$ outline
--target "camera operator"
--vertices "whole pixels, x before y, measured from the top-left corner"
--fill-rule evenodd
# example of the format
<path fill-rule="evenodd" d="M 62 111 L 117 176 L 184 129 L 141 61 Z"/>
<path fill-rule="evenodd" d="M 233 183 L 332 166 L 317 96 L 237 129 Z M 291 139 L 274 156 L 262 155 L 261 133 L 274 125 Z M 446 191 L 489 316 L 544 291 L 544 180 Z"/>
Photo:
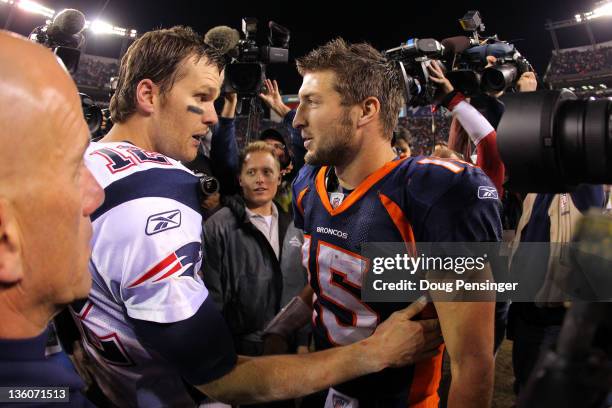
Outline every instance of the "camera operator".
<path fill-rule="evenodd" d="M 289 142 L 288 144 L 292 159 L 292 170 L 287 177 L 288 182 L 292 182 L 295 177 L 303 166 L 305 162 L 304 157 L 306 153 L 303 143 L 300 130 L 293 127 L 292 123 L 295 116 L 296 112 L 284 103 L 280 94 L 278 84 L 276 80 L 265 79 L 264 83 L 266 92 L 259 95 L 262 101 L 282 119 L 282 123 L 287 128 L 289 135 Z"/>
<path fill-rule="evenodd" d="M 462 153 L 466 159 L 470 162 L 472 142 L 476 147 L 476 165 L 483 169 L 495 185 L 503 204 L 502 215 L 504 230 L 509 231 L 515 229 L 521 212 L 521 203 L 520 198 L 511 192 L 504 190 L 503 185 L 505 178 L 505 168 L 500 156 L 497 145 L 497 135 L 494 130 L 483 136 L 484 132 L 479 132 L 472 131 L 468 133 L 460 120 L 453 114 L 449 139 L 449 147 L 453 150 Z M 496 129 L 504 112 L 504 105 L 498 98 L 503 95 L 503 91 L 495 93 L 485 93 L 470 99 L 470 103 L 485 117 L 492 127 Z M 495 335 L 494 350 L 497 351 L 505 336 L 507 322 L 508 304 L 500 302 L 496 306 Z M 537 89 L 537 80 L 534 72 L 526 72 L 517 80 L 516 89 L 520 92 L 531 92 Z M 496 59 L 492 56 L 487 56 L 487 68 L 495 63 Z M 466 127 L 471 125 L 467 122 Z"/>
<path fill-rule="evenodd" d="M 203 210 L 203 220 L 205 220 L 221 207 L 221 196 L 228 196 L 237 193 L 236 176 L 238 169 L 238 148 L 235 133 L 235 115 L 238 98 L 236 93 L 225 93 L 223 97 L 223 106 L 219 118 L 219 122 L 201 138 L 196 159 L 184 164 L 200 177 L 202 194 L 201 206 Z"/>

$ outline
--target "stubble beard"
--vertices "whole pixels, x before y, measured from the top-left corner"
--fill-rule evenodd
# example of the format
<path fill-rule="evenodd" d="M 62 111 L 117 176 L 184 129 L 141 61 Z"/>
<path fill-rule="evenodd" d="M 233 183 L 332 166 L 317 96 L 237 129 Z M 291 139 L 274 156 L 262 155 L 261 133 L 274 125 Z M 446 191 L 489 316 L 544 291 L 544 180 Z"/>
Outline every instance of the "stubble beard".
<path fill-rule="evenodd" d="M 318 166 L 324 165 L 331 166 L 345 166 L 352 156 L 351 149 L 351 143 L 354 136 L 353 123 L 351 120 L 348 108 L 344 113 L 339 124 L 335 125 L 330 133 L 324 136 L 320 136 L 317 144 L 315 150 L 307 152 L 304 159 L 307 164 Z"/>

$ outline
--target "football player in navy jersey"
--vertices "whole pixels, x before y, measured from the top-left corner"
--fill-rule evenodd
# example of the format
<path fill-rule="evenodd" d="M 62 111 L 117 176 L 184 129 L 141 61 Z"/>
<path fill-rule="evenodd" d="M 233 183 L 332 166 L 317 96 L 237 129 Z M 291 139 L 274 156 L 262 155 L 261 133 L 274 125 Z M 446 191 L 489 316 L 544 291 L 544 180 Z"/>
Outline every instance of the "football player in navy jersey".
<path fill-rule="evenodd" d="M 201 137 L 218 121 L 213 102 L 219 96 L 222 79 L 222 59 L 189 28 L 176 27 L 146 33 L 131 45 L 121 63 L 117 90 L 110 103 L 114 127 L 103 139 L 90 145 L 85 156 L 88 167 L 105 190 L 106 198 L 101 207 L 92 214 L 93 232 L 91 261 L 88 265 L 94 282 L 88 300 L 72 305 L 73 316 L 83 335 L 82 344 L 92 363 L 89 370 L 106 397 L 116 406 L 195 406 L 193 389 L 185 387 L 187 382 L 212 398 L 237 404 L 298 397 L 363 374 L 416 361 L 435 352 L 429 349 L 439 335 L 437 321 L 415 322 L 408 320 L 423 307 L 419 304 L 397 313 L 371 337 L 343 348 L 309 355 L 250 358 L 236 356 L 229 331 L 200 277 L 202 227 L 199 206 L 197 178 L 179 162 L 194 160 Z"/>
<path fill-rule="evenodd" d="M 300 172 L 293 186 L 295 224 L 305 232 L 304 261 L 310 273 L 310 285 L 314 293 L 313 331 L 317 350 L 323 350 L 353 343 L 367 337 L 400 305 L 389 303 L 366 303 L 361 300 L 361 285 L 368 261 L 360 255 L 361 244 L 368 242 L 453 242 L 498 241 L 502 235 L 497 194 L 479 194 L 479 190 L 496 191 L 481 169 L 467 163 L 430 157 L 398 158 L 390 143 L 403 101 L 403 83 L 396 69 L 382 54 L 366 44 L 349 44 L 337 38 L 297 61 L 303 82 L 299 92 L 300 103 L 293 122 L 294 127 L 300 129 L 304 144 L 306 165 Z M 449 407 L 487 407 L 491 400 L 494 368 L 493 359 L 493 303 L 444 303 L 433 300 L 451 362 L 452 378 Z M 326 407 L 341 401 L 348 407 L 437 407 L 438 399 L 436 392 L 440 375 L 441 354 L 426 361 L 404 368 L 387 370 L 330 388 Z M 494 131 L 487 121 L 454 90 L 437 64 L 429 66 L 430 79 L 438 85 L 441 100 L 467 129 L 484 137 Z"/>

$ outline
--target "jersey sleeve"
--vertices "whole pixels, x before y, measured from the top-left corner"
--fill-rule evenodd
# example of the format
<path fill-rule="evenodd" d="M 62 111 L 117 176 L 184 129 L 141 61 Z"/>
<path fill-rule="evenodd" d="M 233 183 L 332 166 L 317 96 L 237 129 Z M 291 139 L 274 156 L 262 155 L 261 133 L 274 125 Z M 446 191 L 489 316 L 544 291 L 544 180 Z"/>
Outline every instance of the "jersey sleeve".
<path fill-rule="evenodd" d="M 495 242 L 501 240 L 502 233 L 501 218 L 500 214 L 501 204 L 495 187 L 490 180 L 480 169 L 467 166 L 464 171 L 449 178 L 449 188 L 433 201 L 424 218 L 424 240 L 428 242 Z"/>
<path fill-rule="evenodd" d="M 161 355 L 165 360 L 174 365 L 184 379 L 192 385 L 200 385 L 209 383 L 227 374 L 236 366 L 237 358 L 230 331 L 223 318 L 214 305 L 212 299 L 207 298 L 192 317 L 179 322 L 167 324 L 156 324 L 140 320 L 131 320 L 137 336 Z"/>
<path fill-rule="evenodd" d="M 125 307 L 126 313 L 132 318 L 161 323 L 175 322 L 191 317 L 209 295 L 198 273 L 201 263 L 201 217 L 198 211 L 197 178 L 177 166 L 166 168 L 152 168 L 115 179 L 105 186 L 105 202 L 92 216 L 94 235 L 92 242 L 92 261 L 116 301 Z M 87 164 L 94 176 L 107 170 L 89 160 Z"/>

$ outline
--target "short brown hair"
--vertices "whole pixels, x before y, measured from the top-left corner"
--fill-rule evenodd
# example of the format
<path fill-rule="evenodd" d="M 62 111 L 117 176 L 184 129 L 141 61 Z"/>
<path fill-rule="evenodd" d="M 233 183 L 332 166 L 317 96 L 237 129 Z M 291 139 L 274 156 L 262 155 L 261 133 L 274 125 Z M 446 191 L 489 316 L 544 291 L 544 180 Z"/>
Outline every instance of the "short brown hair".
<path fill-rule="evenodd" d="M 258 152 L 262 152 L 269 153 L 273 158 L 276 164 L 279 172 L 281 168 L 280 163 L 274 152 L 274 148 L 269 145 L 263 141 L 257 141 L 250 143 L 244 147 L 240 154 L 239 161 L 239 173 L 242 173 L 243 166 L 247 156 L 251 153 Z"/>
<path fill-rule="evenodd" d="M 116 123 L 124 122 L 130 115 L 136 111 L 136 90 L 139 82 L 144 79 L 149 79 L 158 85 L 162 96 L 169 92 L 176 81 L 181 77 L 181 64 L 186 58 L 193 57 L 198 61 L 204 56 L 212 65 L 216 65 L 221 71 L 225 62 L 220 54 L 204 43 L 203 36 L 197 34 L 190 27 L 176 26 L 169 29 L 161 29 L 148 32 L 134 42 L 129 48 L 121 61 L 117 89 L 110 102 L 110 109 L 112 121 Z"/>
<path fill-rule="evenodd" d="M 316 72 L 326 70 L 332 70 L 336 76 L 335 90 L 342 96 L 344 105 L 353 105 L 361 102 L 368 97 L 375 97 L 379 100 L 381 108 L 381 118 L 384 132 L 391 138 L 393 130 L 397 124 L 399 113 L 404 101 L 402 82 L 399 72 L 393 62 L 388 61 L 383 54 L 366 43 L 350 44 L 341 38 L 337 38 L 318 48 L 301 58 L 297 59 L 297 69 L 302 76 L 309 72 Z"/>

